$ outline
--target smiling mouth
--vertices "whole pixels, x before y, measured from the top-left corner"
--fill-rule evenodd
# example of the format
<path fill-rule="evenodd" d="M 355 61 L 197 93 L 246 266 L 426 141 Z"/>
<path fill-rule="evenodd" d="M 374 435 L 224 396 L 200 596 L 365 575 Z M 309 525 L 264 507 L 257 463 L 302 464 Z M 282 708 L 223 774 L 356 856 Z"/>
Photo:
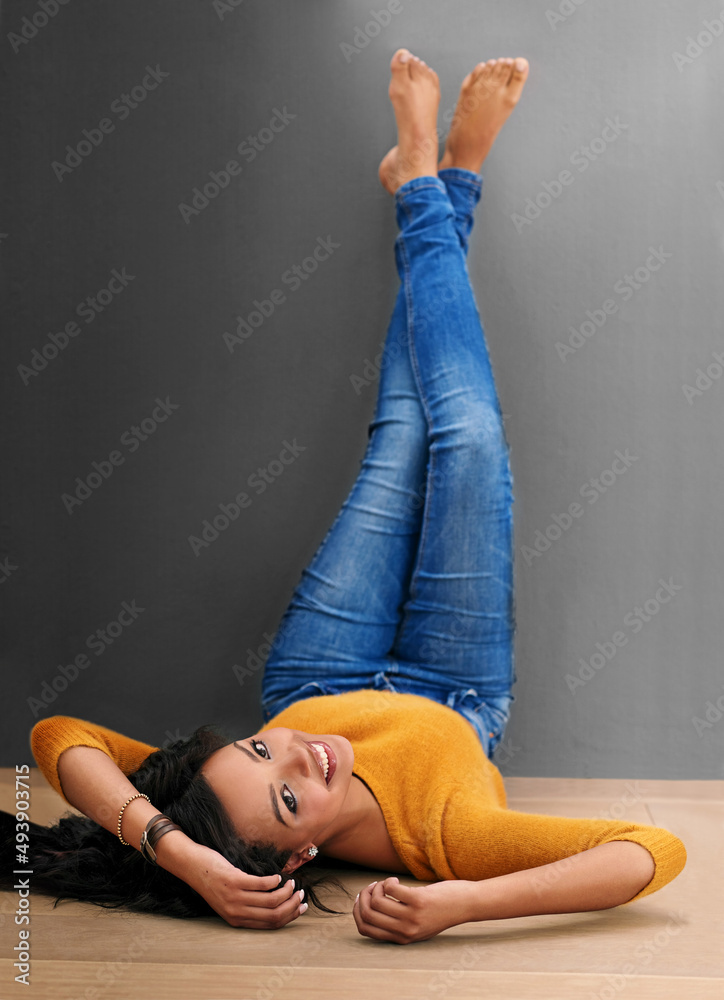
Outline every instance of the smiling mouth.
<path fill-rule="evenodd" d="M 329 785 L 335 772 L 337 763 L 335 755 L 330 746 L 322 741 L 311 741 L 307 744 L 312 748 L 314 755 L 326 784 Z"/>

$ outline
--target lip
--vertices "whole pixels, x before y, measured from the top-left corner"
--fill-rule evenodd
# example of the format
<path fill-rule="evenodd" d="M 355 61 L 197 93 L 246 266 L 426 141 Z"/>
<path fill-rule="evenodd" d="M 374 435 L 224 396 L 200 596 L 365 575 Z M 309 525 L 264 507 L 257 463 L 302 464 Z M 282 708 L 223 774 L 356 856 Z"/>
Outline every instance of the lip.
<path fill-rule="evenodd" d="M 310 748 L 325 783 L 329 786 L 335 772 L 337 763 L 336 756 L 330 746 L 325 742 L 321 740 L 316 740 L 315 743 L 319 744 L 324 748 L 328 758 L 329 764 L 328 774 L 325 780 L 324 775 L 324 768 L 323 763 L 314 746 L 309 741 L 307 744 Z"/>

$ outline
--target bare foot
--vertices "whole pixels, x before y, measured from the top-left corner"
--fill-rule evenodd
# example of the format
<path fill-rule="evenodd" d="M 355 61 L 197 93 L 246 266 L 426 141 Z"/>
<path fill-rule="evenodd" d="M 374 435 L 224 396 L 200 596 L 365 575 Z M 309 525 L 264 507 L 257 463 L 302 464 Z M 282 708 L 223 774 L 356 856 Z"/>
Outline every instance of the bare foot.
<path fill-rule="evenodd" d="M 387 153 L 380 164 L 379 175 L 381 183 L 392 194 L 403 184 L 418 176 L 436 176 L 438 153 L 437 113 L 440 97 L 439 77 L 421 60 L 406 49 L 398 49 L 391 59 L 392 78 L 389 87 L 389 96 L 394 108 L 398 131 L 398 144 Z"/>
<path fill-rule="evenodd" d="M 438 169 L 457 167 L 478 173 L 500 130 L 520 98 L 529 70 L 528 62 L 523 58 L 505 58 L 478 64 L 464 80 L 447 140 L 444 154 Z"/>

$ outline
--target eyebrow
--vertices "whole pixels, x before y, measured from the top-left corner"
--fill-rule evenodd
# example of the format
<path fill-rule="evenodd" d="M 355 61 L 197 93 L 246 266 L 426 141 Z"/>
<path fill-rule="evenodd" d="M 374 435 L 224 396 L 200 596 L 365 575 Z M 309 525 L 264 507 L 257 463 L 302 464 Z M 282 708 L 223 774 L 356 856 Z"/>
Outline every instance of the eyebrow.
<path fill-rule="evenodd" d="M 269 786 L 271 803 L 276 817 L 279 822 L 286 827 L 289 828 L 289 826 L 282 817 L 279 808 L 275 792 L 271 783 Z M 234 741 L 233 745 L 246 754 L 254 761 L 261 764 L 261 758 L 246 747 L 236 741 Z"/>

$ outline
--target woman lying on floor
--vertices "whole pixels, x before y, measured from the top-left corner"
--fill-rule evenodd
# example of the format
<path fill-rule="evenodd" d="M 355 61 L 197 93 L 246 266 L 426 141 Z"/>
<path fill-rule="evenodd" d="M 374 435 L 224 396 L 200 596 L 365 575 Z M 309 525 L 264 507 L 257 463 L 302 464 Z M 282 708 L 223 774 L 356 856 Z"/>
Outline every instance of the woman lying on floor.
<path fill-rule="evenodd" d="M 333 913 L 319 900 L 307 862 L 328 857 L 433 883 L 405 887 L 394 874 L 363 889 L 352 911 L 360 934 L 402 944 L 425 939 L 459 923 L 526 915 L 596 910 L 635 901 L 665 886 L 684 868 L 684 844 L 666 830 L 627 822 L 527 814 L 507 809 L 502 777 L 491 759 L 508 722 L 515 676 L 511 470 L 500 407 L 466 260 L 475 207 L 481 195 L 481 167 L 500 129 L 521 95 L 528 71 L 526 60 L 501 59 L 479 64 L 465 79 L 442 162 L 437 165 L 438 76 L 403 48 L 392 57 L 390 92 L 398 127 L 398 142 L 380 164 L 380 180 L 394 198 L 399 231 L 394 252 L 401 283 L 387 338 L 375 415 L 358 479 L 292 596 L 267 663 L 261 692 L 265 725 L 254 734 L 231 742 L 204 726 L 189 739 L 161 750 L 82 720 L 54 716 L 33 727 L 31 748 L 52 787 L 86 816 L 66 818 L 49 831 L 29 823 L 33 887 L 60 897 L 181 916 L 217 913 L 235 927 L 282 928 L 312 904 Z"/>

